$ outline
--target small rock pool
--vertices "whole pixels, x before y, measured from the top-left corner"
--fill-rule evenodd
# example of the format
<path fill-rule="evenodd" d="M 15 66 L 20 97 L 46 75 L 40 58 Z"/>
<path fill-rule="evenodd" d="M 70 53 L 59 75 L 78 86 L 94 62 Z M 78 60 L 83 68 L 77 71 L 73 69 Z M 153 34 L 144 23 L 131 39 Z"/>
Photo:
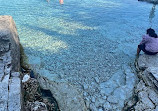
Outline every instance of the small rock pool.
<path fill-rule="evenodd" d="M 20 39 L 21 43 L 24 47 L 25 52 L 29 59 L 30 64 L 39 64 L 39 70 L 46 72 L 44 76 L 57 81 L 65 81 L 79 88 L 80 91 L 83 92 L 83 97 L 86 102 L 87 107 L 94 111 L 109 110 L 121 110 L 124 104 L 124 101 L 132 95 L 132 91 L 136 78 L 132 71 L 131 67 L 133 67 L 137 46 L 141 39 L 142 34 L 146 34 L 146 29 L 150 27 L 154 28 L 158 34 L 158 11 L 157 6 L 143 2 L 139 2 L 136 0 L 81 0 L 65 0 L 63 5 L 60 5 L 58 0 L 51 0 L 48 2 L 45 0 L 9 0 L 11 1 L 0 0 L 0 15 L 11 15 L 15 21 Z"/>

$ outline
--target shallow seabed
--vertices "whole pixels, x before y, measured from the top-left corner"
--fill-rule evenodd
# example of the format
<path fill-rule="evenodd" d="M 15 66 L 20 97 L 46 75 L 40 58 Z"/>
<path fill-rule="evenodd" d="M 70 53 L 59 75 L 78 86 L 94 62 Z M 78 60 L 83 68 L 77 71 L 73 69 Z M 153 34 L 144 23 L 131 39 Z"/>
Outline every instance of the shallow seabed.
<path fill-rule="evenodd" d="M 135 0 L 77 0 L 79 1 L 72 0 L 64 1 L 64 5 L 60 5 L 58 0 L 50 0 L 49 3 L 44 0 L 12 0 L 8 1 L 0 0 L 0 15 L 12 15 L 16 23 L 21 43 L 24 46 L 25 52 L 31 60 L 36 62 L 41 61 L 40 69 L 41 68 L 49 71 L 48 78 L 55 77 L 51 75 L 57 75 L 57 78 L 66 81 L 79 87 L 84 93 L 84 99 L 90 101 L 90 108 L 94 110 L 105 109 L 120 109 L 123 107 L 122 103 L 116 105 L 117 101 L 109 101 L 115 96 L 124 100 L 131 96 L 131 93 L 135 82 L 135 76 L 132 76 L 134 79 L 130 84 L 125 81 L 130 75 L 131 71 L 130 66 L 133 65 L 135 57 L 137 45 L 140 42 L 142 34 L 145 34 L 146 29 L 151 26 L 158 32 L 158 11 L 156 7 L 152 21 L 149 18 L 150 13 L 153 5 Z M 121 89 L 117 92 L 123 92 L 122 95 L 117 95 L 116 89 L 123 86 L 125 90 L 127 85 L 131 86 L 127 92 Z M 110 100 L 109 95 L 113 95 Z M 112 105 L 107 108 L 107 104 Z M 99 100 L 99 104 L 95 104 Z M 121 81 L 114 81 L 118 79 Z M 97 98 L 103 98 L 100 100 Z"/>

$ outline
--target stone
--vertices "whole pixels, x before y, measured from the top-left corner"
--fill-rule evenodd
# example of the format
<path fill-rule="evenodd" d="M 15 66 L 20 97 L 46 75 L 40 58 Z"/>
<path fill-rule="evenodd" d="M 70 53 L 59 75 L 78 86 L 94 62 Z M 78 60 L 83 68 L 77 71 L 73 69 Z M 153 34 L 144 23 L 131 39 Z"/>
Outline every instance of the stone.
<path fill-rule="evenodd" d="M 99 108 L 98 111 L 103 111 L 103 109 L 101 108 Z"/>
<path fill-rule="evenodd" d="M 7 102 L 9 97 L 8 96 L 9 92 L 8 91 L 9 77 L 9 75 L 6 75 L 3 80 L 4 81 L 0 82 L 0 111 L 7 111 L 8 102 L 7 104 Z"/>
<path fill-rule="evenodd" d="M 150 55 L 142 54 L 144 55 L 140 55 L 138 59 L 138 67 L 142 70 L 144 70 L 149 67 L 158 67 L 158 54 L 152 56 Z"/>
<path fill-rule="evenodd" d="M 96 98 L 92 97 L 92 102 L 95 103 L 95 99 Z"/>
<path fill-rule="evenodd" d="M 33 102 L 28 102 L 27 105 L 27 109 L 25 110 L 30 111 L 48 111 L 48 110 L 45 103 L 37 101 Z"/>
<path fill-rule="evenodd" d="M 30 75 L 26 74 L 25 74 L 22 80 L 23 83 L 28 81 L 30 79 Z"/>
<path fill-rule="evenodd" d="M 81 111 L 87 111 L 87 106 L 86 108 L 85 102 L 83 98 L 83 96 L 76 87 L 72 85 L 65 82 L 58 82 L 58 79 L 57 81 L 48 79 L 46 77 L 42 76 L 41 77 L 39 73 L 37 78 L 39 82 L 41 87 L 44 89 L 50 89 L 50 90 L 55 98 L 56 98 L 57 101 L 60 109 L 64 111 L 76 111 L 74 110 Z"/>
<path fill-rule="evenodd" d="M 139 92 L 138 95 L 138 96 L 141 100 L 144 107 L 144 108 L 148 109 L 146 108 L 154 109 L 155 106 L 154 105 L 148 97 L 148 93 L 145 91 L 141 91 L 143 92 Z"/>
<path fill-rule="evenodd" d="M 20 77 L 20 73 L 18 72 L 12 72 L 11 75 L 13 77 Z"/>
<path fill-rule="evenodd" d="M 158 93 L 155 93 L 157 92 L 152 89 L 149 89 L 148 92 L 150 100 L 152 100 L 153 103 L 157 106 L 158 106 Z"/>
<path fill-rule="evenodd" d="M 21 91 L 21 82 L 20 78 L 16 77 L 12 77 L 9 84 L 9 94 L 8 107 L 8 111 L 21 111 L 22 109 L 22 99 L 21 96 L 22 98 Z"/>
<path fill-rule="evenodd" d="M 99 81 L 98 77 L 95 77 L 96 84 L 97 83 L 99 83 Z"/>
<path fill-rule="evenodd" d="M 84 90 L 88 89 L 88 85 L 84 84 L 83 86 Z"/>
<path fill-rule="evenodd" d="M 158 4 L 158 0 L 137 0 L 139 1 L 143 1 L 155 4 Z"/>
<path fill-rule="evenodd" d="M 110 95 L 107 99 L 107 101 L 111 103 L 116 104 L 119 102 L 119 98 L 118 98 L 114 96 Z"/>
<path fill-rule="evenodd" d="M 105 102 L 103 106 L 105 111 L 109 111 L 112 110 L 112 107 L 109 102 Z"/>
<path fill-rule="evenodd" d="M 95 105 L 96 104 L 91 103 L 90 106 L 91 111 L 97 111 L 97 109 Z"/>
<path fill-rule="evenodd" d="M 10 49 L 11 53 L 10 56 L 12 56 L 10 57 L 15 59 L 12 59 L 11 58 L 12 67 L 12 71 L 18 72 L 20 67 L 20 54 L 19 39 L 17 32 L 16 25 L 15 27 L 15 22 L 14 22 L 12 17 L 10 16 L 0 16 L 0 51 L 4 53 L 9 51 Z"/>

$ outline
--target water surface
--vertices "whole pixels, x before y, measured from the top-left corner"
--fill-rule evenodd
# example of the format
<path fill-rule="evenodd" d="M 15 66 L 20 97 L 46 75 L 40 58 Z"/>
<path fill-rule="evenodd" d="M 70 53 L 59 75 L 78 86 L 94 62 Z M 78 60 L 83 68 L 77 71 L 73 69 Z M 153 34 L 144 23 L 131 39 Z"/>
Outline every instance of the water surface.
<path fill-rule="evenodd" d="M 89 92 L 92 96 L 97 90 L 98 85 L 91 85 L 95 81 L 94 77 L 98 78 L 100 83 L 107 81 L 111 76 L 119 70 L 126 70 L 129 64 L 133 64 L 135 58 L 136 50 L 137 46 L 141 39 L 142 34 L 145 34 L 146 29 L 152 26 L 158 34 L 158 12 L 157 7 L 152 11 L 153 5 L 143 2 L 139 2 L 136 0 L 80 0 L 77 1 L 73 0 L 65 0 L 64 5 L 60 5 L 58 0 L 50 0 L 49 3 L 44 0 L 10 0 L 8 1 L 0 0 L 0 15 L 12 15 L 16 23 L 20 39 L 20 41 L 24 47 L 26 53 L 28 57 L 36 57 L 40 58 L 42 63 L 41 68 L 43 68 L 50 71 L 50 74 L 46 74 L 51 77 L 51 74 L 58 74 L 60 79 L 63 79 L 73 84 L 80 85 L 86 84 L 90 85 L 92 89 L 97 89 L 93 90 L 89 89 Z"/>

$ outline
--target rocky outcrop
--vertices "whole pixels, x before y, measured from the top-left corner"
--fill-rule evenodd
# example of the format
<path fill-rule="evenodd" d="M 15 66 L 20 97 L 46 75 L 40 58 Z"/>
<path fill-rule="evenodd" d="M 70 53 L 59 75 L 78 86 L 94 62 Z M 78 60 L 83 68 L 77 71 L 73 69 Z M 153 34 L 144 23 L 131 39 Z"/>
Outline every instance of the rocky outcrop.
<path fill-rule="evenodd" d="M 158 109 L 158 55 L 150 56 L 152 55 L 146 55 L 144 54 L 139 57 L 136 63 L 136 67 L 138 72 L 138 76 L 140 80 L 136 86 L 134 91 L 137 98 L 137 100 L 133 101 L 131 106 L 131 103 L 130 105 L 131 101 L 130 100 L 127 104 L 128 107 L 129 105 L 128 109 L 132 109 L 138 111 L 157 111 Z"/>
<path fill-rule="evenodd" d="M 20 67 L 20 56 L 19 39 L 17 33 L 16 27 L 14 22 L 11 16 L 0 16 L 0 111 L 18 111 L 22 110 L 22 103 L 21 88 L 21 84 L 20 73 L 18 72 Z"/>
<path fill-rule="evenodd" d="M 76 111 L 74 110 L 81 111 L 103 111 L 114 110 L 121 111 L 124 106 L 124 102 L 128 99 L 133 95 L 133 89 L 135 84 L 136 78 L 135 74 L 130 70 L 130 67 L 126 66 L 125 65 L 123 72 L 121 69 L 112 76 L 108 81 L 102 82 L 97 78 L 99 77 L 94 77 L 95 81 L 91 81 L 91 86 L 89 85 L 85 84 L 81 84 L 81 87 L 77 87 L 77 85 L 71 84 L 67 81 L 66 80 L 61 78 L 58 74 L 53 74 L 48 70 L 40 68 L 41 66 L 40 58 L 31 56 L 29 58 L 29 62 L 33 69 L 37 74 L 38 75 L 36 75 L 40 85 L 43 89 L 50 89 L 57 101 L 61 110 L 64 111 Z M 93 89 L 94 91 L 94 95 L 90 95 L 87 91 L 90 87 L 92 91 Z M 98 90 L 95 90 L 92 86 L 95 86 L 93 85 L 97 85 Z"/>
<path fill-rule="evenodd" d="M 143 1 L 155 4 L 158 4 L 158 0 L 137 0 L 139 1 Z"/>
<path fill-rule="evenodd" d="M 52 81 L 46 77 L 39 75 L 42 73 L 38 73 L 38 80 L 40 84 L 40 86 L 44 89 L 49 89 L 53 94 L 53 95 L 56 99 L 58 103 L 61 110 L 62 111 L 87 111 L 87 109 L 85 105 L 85 103 L 83 99 L 82 93 L 78 91 L 76 87 L 67 83 L 68 82 L 62 82 Z"/>

